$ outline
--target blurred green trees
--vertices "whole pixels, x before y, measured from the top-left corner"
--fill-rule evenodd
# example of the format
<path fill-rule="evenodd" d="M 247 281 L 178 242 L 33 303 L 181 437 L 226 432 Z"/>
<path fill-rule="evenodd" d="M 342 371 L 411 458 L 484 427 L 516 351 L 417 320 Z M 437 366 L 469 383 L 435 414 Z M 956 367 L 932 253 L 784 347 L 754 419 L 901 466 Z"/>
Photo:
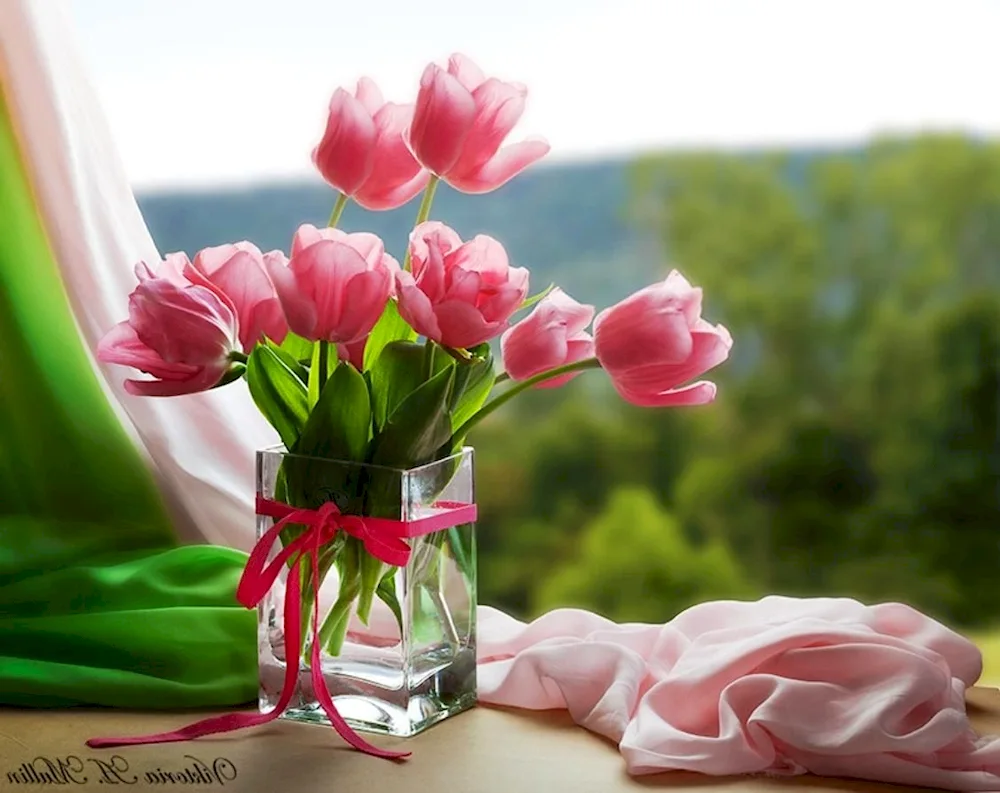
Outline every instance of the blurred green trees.
<path fill-rule="evenodd" d="M 581 605 L 624 620 L 663 620 L 699 599 L 768 593 L 849 595 L 868 600 L 900 599 L 963 626 L 995 622 L 1000 616 L 1000 588 L 994 585 L 1000 546 L 1000 146 L 949 135 L 875 142 L 863 151 L 803 160 L 774 156 L 691 154 L 647 158 L 634 165 L 632 216 L 658 235 L 670 262 L 705 289 L 705 317 L 728 325 L 736 340 L 732 360 L 714 374 L 721 394 L 714 406 L 651 412 L 623 405 L 595 372 L 558 391 L 535 394 L 480 428 L 472 439 L 478 450 L 482 554 L 481 599 L 527 616 L 555 605 Z"/>

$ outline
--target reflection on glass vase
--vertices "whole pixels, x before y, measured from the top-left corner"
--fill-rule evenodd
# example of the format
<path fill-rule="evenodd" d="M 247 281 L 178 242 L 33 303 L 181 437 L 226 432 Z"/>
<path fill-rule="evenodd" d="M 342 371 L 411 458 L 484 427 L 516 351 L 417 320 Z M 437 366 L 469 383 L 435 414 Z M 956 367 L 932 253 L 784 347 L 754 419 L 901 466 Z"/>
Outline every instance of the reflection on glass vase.
<path fill-rule="evenodd" d="M 404 566 L 389 566 L 369 553 L 360 539 L 340 530 L 318 552 L 320 577 L 318 618 L 323 681 L 339 713 L 356 730 L 408 737 L 447 717 L 471 708 L 476 702 L 476 553 L 474 521 L 406 539 L 412 551 Z M 312 510 L 332 501 L 341 514 L 409 523 L 433 518 L 446 505 L 474 505 L 474 472 L 472 448 L 423 467 L 403 470 L 292 455 L 279 448 L 257 452 L 257 498 Z M 283 718 L 321 724 L 330 723 L 315 695 L 310 665 L 313 610 L 316 603 L 307 562 L 302 564 L 302 648 L 286 647 L 283 621 L 287 563 L 258 610 L 258 643 L 261 711 L 268 711 L 278 703 L 290 651 L 301 654 L 297 689 Z M 270 559 L 305 529 L 289 524 L 272 550 Z M 257 516 L 258 541 L 276 523 L 273 517 Z"/>

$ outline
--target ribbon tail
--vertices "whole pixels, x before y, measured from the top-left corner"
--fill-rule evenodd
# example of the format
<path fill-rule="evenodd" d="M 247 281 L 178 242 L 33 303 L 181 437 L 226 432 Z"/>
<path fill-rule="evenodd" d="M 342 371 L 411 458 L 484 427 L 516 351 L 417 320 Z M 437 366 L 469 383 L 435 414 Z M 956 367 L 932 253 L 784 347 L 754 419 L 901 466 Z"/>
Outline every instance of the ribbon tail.
<path fill-rule="evenodd" d="M 339 712 L 329 693 L 323 676 L 321 652 L 319 636 L 318 599 L 317 593 L 317 608 L 313 609 L 311 653 L 311 678 L 315 695 L 334 728 L 340 737 L 356 749 L 370 755 L 386 759 L 401 759 L 407 757 L 412 753 L 382 749 L 364 740 L 346 721 Z M 319 588 L 318 547 L 311 555 L 313 583 L 313 589 L 318 593 Z"/>

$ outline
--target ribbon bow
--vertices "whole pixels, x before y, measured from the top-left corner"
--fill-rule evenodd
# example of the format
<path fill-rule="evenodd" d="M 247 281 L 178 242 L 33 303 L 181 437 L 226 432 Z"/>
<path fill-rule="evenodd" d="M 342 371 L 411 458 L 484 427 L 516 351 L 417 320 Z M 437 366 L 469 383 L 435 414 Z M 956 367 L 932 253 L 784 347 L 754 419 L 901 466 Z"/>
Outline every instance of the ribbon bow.
<path fill-rule="evenodd" d="M 301 596 L 300 561 L 308 556 L 313 593 L 319 592 L 319 550 L 341 530 L 363 542 L 366 551 L 388 564 L 400 566 L 407 564 L 412 550 L 403 538 L 418 536 L 473 521 L 476 517 L 476 505 L 440 501 L 437 513 L 412 521 L 403 521 L 341 514 L 335 504 L 328 501 L 315 510 L 295 508 L 257 496 L 257 515 L 274 518 L 276 522 L 255 544 L 238 584 L 237 600 L 247 608 L 256 608 L 289 562 L 284 605 L 284 635 L 286 647 L 301 647 Z M 293 660 L 286 655 L 286 671 L 281 694 L 274 708 L 265 713 L 234 713 L 208 718 L 174 731 L 138 737 L 94 738 L 86 742 L 92 749 L 128 745 L 176 742 L 268 723 L 277 718 L 288 708 L 297 687 L 300 656 L 295 651 Z M 337 733 L 353 747 L 367 754 L 388 759 L 407 758 L 411 753 L 381 749 L 365 741 L 339 714 L 323 679 L 317 608 L 313 610 L 310 672 L 315 695 Z M 303 525 L 307 530 L 282 549 L 268 565 L 267 558 L 280 533 L 289 525 Z"/>

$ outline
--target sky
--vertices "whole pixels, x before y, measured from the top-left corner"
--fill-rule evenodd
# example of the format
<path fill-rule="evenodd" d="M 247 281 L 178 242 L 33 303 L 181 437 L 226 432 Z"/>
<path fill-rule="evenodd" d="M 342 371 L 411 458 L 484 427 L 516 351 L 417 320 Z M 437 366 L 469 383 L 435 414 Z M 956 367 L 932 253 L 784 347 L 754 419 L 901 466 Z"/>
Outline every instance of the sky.
<path fill-rule="evenodd" d="M 511 139 L 540 134 L 552 144 L 551 162 L 627 154 L 656 149 L 854 144 L 875 135 L 934 129 L 993 135 L 1000 133 L 1000 56 L 1000 3 L 995 0 L 835 0 L 355 0 L 68 0 L 80 47 L 133 183 L 138 187 L 209 186 L 294 178 L 311 173 L 309 155 L 323 130 L 327 100 L 337 86 L 352 87 L 363 74 L 372 77 L 392 101 L 413 101 L 424 65 L 458 50 L 475 59 L 488 74 L 529 86 L 528 109 Z"/>

